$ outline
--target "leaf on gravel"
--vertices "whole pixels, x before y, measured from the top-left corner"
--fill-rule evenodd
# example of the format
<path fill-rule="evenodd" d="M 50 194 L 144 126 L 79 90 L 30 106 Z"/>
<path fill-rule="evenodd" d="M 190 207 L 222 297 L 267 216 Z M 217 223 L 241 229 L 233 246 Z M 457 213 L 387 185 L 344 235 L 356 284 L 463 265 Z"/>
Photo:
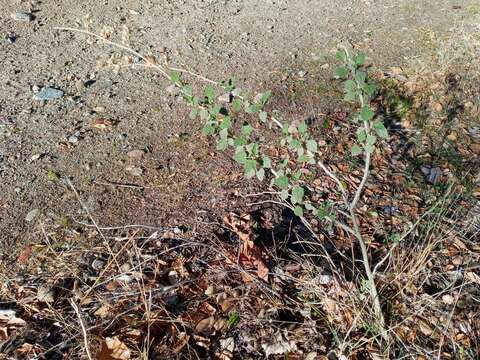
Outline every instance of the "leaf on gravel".
<path fill-rule="evenodd" d="M 105 130 L 111 127 L 112 127 L 113 123 L 109 120 L 101 118 L 97 118 L 91 126 L 93 128 L 95 128 L 101 130 Z"/>

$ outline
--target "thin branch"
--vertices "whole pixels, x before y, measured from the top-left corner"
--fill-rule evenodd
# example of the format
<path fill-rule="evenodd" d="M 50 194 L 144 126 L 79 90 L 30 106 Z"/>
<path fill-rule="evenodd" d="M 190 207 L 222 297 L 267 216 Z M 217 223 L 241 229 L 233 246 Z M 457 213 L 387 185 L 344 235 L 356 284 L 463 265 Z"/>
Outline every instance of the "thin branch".
<path fill-rule="evenodd" d="M 203 76 L 186 69 L 177 68 L 171 67 L 165 68 L 153 62 L 149 59 L 142 55 L 138 52 L 128 47 L 113 41 L 107 39 L 101 36 L 90 31 L 76 28 L 64 27 L 54 27 L 55 30 L 67 31 L 72 32 L 82 33 L 93 37 L 105 42 L 107 44 L 116 47 L 133 55 L 139 58 L 145 62 L 145 63 L 159 71 L 164 77 L 170 80 L 170 76 L 167 72 L 168 70 L 181 72 L 189 74 L 194 77 L 213 84 L 218 85 L 218 82 L 207 78 Z"/>
<path fill-rule="evenodd" d="M 93 360 L 93 359 L 90 353 L 88 339 L 87 332 L 82 318 L 80 312 L 79 308 L 72 298 L 70 301 L 72 306 L 74 310 L 77 315 L 81 328 L 83 336 L 84 341 L 84 345 L 87 356 L 89 360 Z"/>

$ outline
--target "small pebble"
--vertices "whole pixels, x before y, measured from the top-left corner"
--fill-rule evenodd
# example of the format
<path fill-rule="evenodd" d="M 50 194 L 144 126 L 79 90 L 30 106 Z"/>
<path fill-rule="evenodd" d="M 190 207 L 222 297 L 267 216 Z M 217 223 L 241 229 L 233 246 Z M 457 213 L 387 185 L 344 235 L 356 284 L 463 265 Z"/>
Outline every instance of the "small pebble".
<path fill-rule="evenodd" d="M 145 151 L 138 149 L 130 151 L 127 154 L 128 157 L 134 159 L 139 159 L 143 157 Z"/>
<path fill-rule="evenodd" d="M 72 135 L 68 138 L 68 142 L 72 144 L 76 144 L 78 141 L 79 140 L 77 136 L 73 135 Z"/>
<path fill-rule="evenodd" d="M 12 44 L 16 41 L 17 37 L 14 33 L 9 33 L 5 36 L 5 40 L 6 39 L 8 43 Z"/>
<path fill-rule="evenodd" d="M 141 168 L 133 166 L 128 166 L 128 167 L 124 169 L 132 175 L 135 176 L 142 176 L 143 172 L 143 170 Z"/>
<path fill-rule="evenodd" d="M 168 278 L 171 285 L 175 285 L 177 284 L 179 280 L 179 276 L 177 271 L 173 270 L 171 270 L 168 274 Z"/>
<path fill-rule="evenodd" d="M 179 95 L 180 93 L 180 89 L 174 84 L 170 84 L 165 90 L 169 95 L 174 96 Z"/>
<path fill-rule="evenodd" d="M 105 263 L 105 262 L 99 259 L 95 259 L 92 263 L 92 265 L 91 265 L 93 269 L 98 271 L 102 269 L 104 267 Z"/>
<path fill-rule="evenodd" d="M 31 161 L 33 161 L 38 160 L 41 156 L 41 154 L 35 154 L 31 157 Z"/>
<path fill-rule="evenodd" d="M 442 301 L 446 304 L 453 304 L 455 300 L 453 296 L 449 294 L 446 294 L 442 296 Z"/>
<path fill-rule="evenodd" d="M 53 100 L 62 97 L 65 93 L 61 90 L 48 87 L 47 87 L 38 92 L 38 93 L 34 94 L 33 98 L 34 100 L 43 101 Z"/>
<path fill-rule="evenodd" d="M 232 94 L 230 93 L 226 93 L 218 97 L 218 101 L 224 103 L 230 103 L 232 99 Z"/>
<path fill-rule="evenodd" d="M 12 14 L 11 15 L 12 18 L 17 21 L 27 21 L 29 22 L 34 20 L 35 18 L 35 17 L 32 13 L 20 11 L 18 11 Z"/>
<path fill-rule="evenodd" d="M 54 291 L 49 287 L 44 285 L 40 285 L 37 291 L 37 300 L 39 300 L 41 302 L 50 303 L 54 301 Z"/>
<path fill-rule="evenodd" d="M 38 209 L 32 209 L 26 216 L 24 221 L 31 222 L 40 214 L 40 210 Z"/>
<path fill-rule="evenodd" d="M 432 184 L 437 184 L 440 179 L 442 175 L 442 171 L 441 169 L 437 167 L 433 168 L 427 167 L 421 167 L 421 170 L 423 174 L 424 174 L 427 181 L 428 182 Z"/>

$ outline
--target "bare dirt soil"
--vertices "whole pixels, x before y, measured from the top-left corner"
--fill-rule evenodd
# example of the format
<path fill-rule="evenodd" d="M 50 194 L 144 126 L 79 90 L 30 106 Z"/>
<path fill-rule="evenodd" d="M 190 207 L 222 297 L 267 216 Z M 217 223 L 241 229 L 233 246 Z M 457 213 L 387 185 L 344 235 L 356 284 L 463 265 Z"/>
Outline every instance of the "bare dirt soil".
<path fill-rule="evenodd" d="M 347 41 L 366 50 L 376 65 L 400 66 L 410 59 L 427 53 L 425 39 L 430 32 L 447 32 L 467 15 L 471 1 L 381 1 L 230 1 L 54 1 L 3 1 L 0 11 L 1 32 L 0 57 L 2 68 L 0 79 L 0 173 L 1 178 L 0 225 L 5 245 L 25 240 L 39 218 L 61 223 L 83 211 L 76 197 L 64 180 L 68 177 L 93 215 L 103 224 L 142 223 L 156 225 L 183 220 L 185 214 L 194 215 L 200 210 L 211 212 L 222 208 L 222 200 L 244 184 L 237 182 L 229 161 L 213 154 L 199 134 L 199 125 L 187 119 L 183 108 L 165 93 L 166 82 L 151 70 L 123 68 L 118 74 L 112 70 L 118 50 L 88 40 L 85 35 L 55 31 L 55 26 L 86 27 L 97 33 L 113 32 L 113 39 L 122 42 L 128 33 L 130 47 L 142 53 L 150 53 L 160 60 L 167 55 L 172 61 L 218 80 L 235 74 L 246 85 L 258 89 L 273 84 L 291 69 L 303 70 L 327 63 L 336 44 Z M 47 86 L 60 89 L 66 93 L 59 99 L 44 102 L 32 99 L 35 92 Z M 18 11 L 29 11 L 35 16 L 32 21 L 14 20 L 11 15 Z M 108 121 L 106 130 L 91 126 L 103 121 Z"/>

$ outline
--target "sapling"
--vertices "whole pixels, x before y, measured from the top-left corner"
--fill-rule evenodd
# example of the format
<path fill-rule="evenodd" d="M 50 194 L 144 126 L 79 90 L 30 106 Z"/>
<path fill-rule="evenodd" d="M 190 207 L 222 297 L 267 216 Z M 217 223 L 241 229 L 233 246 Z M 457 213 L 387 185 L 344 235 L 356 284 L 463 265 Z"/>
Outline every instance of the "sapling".
<path fill-rule="evenodd" d="M 376 92 L 376 87 L 369 78 L 365 66 L 365 55 L 361 53 L 352 56 L 346 48 L 338 51 L 337 58 L 342 64 L 335 71 L 335 77 L 344 81 L 345 101 L 357 104 L 358 110 L 351 120 L 356 130 L 356 140 L 350 149 L 352 157 L 363 156 L 363 166 L 362 179 L 353 194 L 346 188 L 339 175 L 330 169 L 324 162 L 318 140 L 313 137 L 306 122 L 302 121 L 283 121 L 277 111 L 267 111 L 265 107 L 272 95 L 271 91 L 266 91 L 252 98 L 238 89 L 234 78 L 217 82 L 187 70 L 161 66 L 150 59 L 127 47 L 85 30 L 66 28 L 57 28 L 63 30 L 79 32 L 93 36 L 121 49 L 143 60 L 145 66 L 150 66 L 157 70 L 175 86 L 186 104 L 191 107 L 189 117 L 193 120 L 199 118 L 203 123 L 203 134 L 215 139 L 217 150 L 224 151 L 231 149 L 233 159 L 243 167 L 244 174 L 247 179 L 255 177 L 260 181 L 267 181 L 271 187 L 276 189 L 279 197 L 295 214 L 308 224 L 306 217 L 314 216 L 346 231 L 357 239 L 361 250 L 366 279 L 365 283 L 370 295 L 376 320 L 376 325 L 382 338 L 387 340 L 384 318 L 374 277 L 371 269 L 367 245 L 361 233 L 356 211 L 370 174 L 371 157 L 379 140 L 388 140 L 388 132 L 382 121 L 375 116 L 375 111 L 370 107 L 370 103 Z M 338 192 L 343 200 L 343 207 L 336 208 L 329 202 L 311 202 L 309 193 L 313 190 L 309 183 L 311 176 L 319 168 L 336 183 Z M 272 159 L 267 154 L 258 138 L 266 128 L 275 128 L 279 130 L 280 136 L 278 145 L 287 149 L 290 157 L 283 159 Z M 183 79 L 185 73 L 208 83 L 201 93 L 196 93 L 192 85 Z M 234 125 L 233 119 L 240 111 L 248 115 L 240 127 Z M 264 127 L 255 127 L 251 117 L 255 117 Z M 219 89 L 228 96 L 221 96 L 227 103 L 219 101 Z"/>

